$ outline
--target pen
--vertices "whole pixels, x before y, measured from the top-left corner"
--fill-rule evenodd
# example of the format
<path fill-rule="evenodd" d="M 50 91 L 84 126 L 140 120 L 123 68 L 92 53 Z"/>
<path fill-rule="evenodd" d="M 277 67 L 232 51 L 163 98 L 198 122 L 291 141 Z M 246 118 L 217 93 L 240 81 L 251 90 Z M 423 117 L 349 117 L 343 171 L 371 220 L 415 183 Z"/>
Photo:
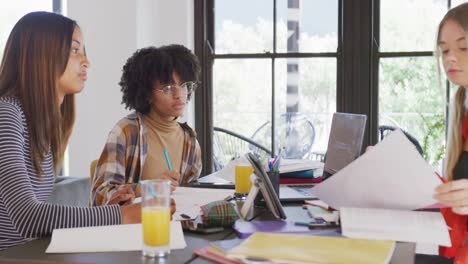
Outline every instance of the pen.
<path fill-rule="evenodd" d="M 328 228 L 337 228 L 339 227 L 337 223 L 336 222 L 332 222 L 316 223 L 313 222 L 308 225 L 309 229 L 313 229 Z"/>
<path fill-rule="evenodd" d="M 223 201 L 230 201 L 234 199 L 235 198 L 231 195 L 229 195 L 223 199 L 225 200 Z"/>
<path fill-rule="evenodd" d="M 310 224 L 310 222 L 297 221 L 293 223 L 296 225 L 299 226 L 307 226 L 307 228 Z"/>
<path fill-rule="evenodd" d="M 166 147 L 165 149 L 164 147 L 163 151 L 166 161 L 169 171 L 172 171 L 172 167 L 169 157 Z"/>
<path fill-rule="evenodd" d="M 179 215 L 181 216 L 181 217 L 185 219 L 191 219 L 191 217 L 183 213 Z"/>
<path fill-rule="evenodd" d="M 310 229 L 323 228 L 337 228 L 338 226 L 339 225 L 335 222 L 327 222 L 322 219 L 319 218 L 314 221 L 310 222 L 298 221 L 294 222 L 295 225 L 300 226 L 306 226 Z"/>

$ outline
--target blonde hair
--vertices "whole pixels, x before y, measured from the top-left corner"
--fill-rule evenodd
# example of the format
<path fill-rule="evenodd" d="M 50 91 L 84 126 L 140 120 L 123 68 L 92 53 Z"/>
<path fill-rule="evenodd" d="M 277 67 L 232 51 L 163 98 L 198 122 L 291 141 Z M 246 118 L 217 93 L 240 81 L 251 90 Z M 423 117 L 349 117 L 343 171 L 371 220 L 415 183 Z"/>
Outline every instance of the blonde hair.
<path fill-rule="evenodd" d="M 450 113 L 449 126 L 448 140 L 446 154 L 446 160 L 444 170 L 445 177 L 449 180 L 454 180 L 454 169 L 463 151 L 463 144 L 462 133 L 461 133 L 463 121 L 467 111 L 464 104 L 466 92 L 464 87 L 460 86 L 458 88 L 452 103 L 453 106 Z M 437 38 L 437 45 L 439 42 L 441 29 L 447 21 L 452 21 L 460 25 L 463 29 L 466 35 L 466 39 L 468 40 L 468 3 L 464 3 L 449 10 L 440 23 L 438 27 Z M 439 76 L 439 85 L 441 85 L 441 78 L 440 59 L 441 55 L 438 46 L 435 53 L 437 59 L 437 63 Z"/>

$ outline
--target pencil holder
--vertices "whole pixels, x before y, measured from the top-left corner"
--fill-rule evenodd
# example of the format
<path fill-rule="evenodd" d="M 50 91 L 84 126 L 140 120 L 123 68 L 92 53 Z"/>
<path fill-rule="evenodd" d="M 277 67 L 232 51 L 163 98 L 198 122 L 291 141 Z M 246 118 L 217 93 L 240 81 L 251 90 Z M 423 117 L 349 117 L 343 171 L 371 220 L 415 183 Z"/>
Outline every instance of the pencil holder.
<path fill-rule="evenodd" d="M 279 171 L 268 171 L 267 174 L 277 195 L 279 198 Z"/>

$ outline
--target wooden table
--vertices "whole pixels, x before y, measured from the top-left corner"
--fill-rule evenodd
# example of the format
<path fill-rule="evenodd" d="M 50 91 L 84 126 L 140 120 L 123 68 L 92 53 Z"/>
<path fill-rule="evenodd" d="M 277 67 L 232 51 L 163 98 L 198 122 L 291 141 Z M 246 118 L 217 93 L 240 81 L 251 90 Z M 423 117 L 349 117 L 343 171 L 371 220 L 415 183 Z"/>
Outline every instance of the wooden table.
<path fill-rule="evenodd" d="M 16 246 L 0 252 L 0 263 L 16 263 L 48 264 L 79 263 L 110 263 L 114 264 L 143 263 L 166 263 L 170 264 L 191 263 L 198 264 L 211 262 L 192 255 L 194 249 L 206 246 L 211 242 L 220 240 L 233 239 L 238 239 L 233 229 L 228 229 L 219 233 L 203 235 L 185 232 L 185 237 L 187 248 L 180 250 L 172 250 L 170 255 L 164 262 L 160 262 L 156 259 L 150 259 L 143 257 L 141 251 L 94 253 L 51 254 L 46 254 L 45 251 L 50 241 L 50 238 L 43 238 L 29 242 L 25 244 Z M 414 253 L 415 247 L 414 243 L 398 243 L 391 261 L 392 264 L 409 264 L 414 263 Z M 300 204 L 284 204 L 283 206 L 288 217 L 287 221 L 301 220 L 307 215 L 306 211 L 302 209 Z M 274 217 L 264 209 L 256 208 L 255 215 L 255 220 L 270 220 Z"/>

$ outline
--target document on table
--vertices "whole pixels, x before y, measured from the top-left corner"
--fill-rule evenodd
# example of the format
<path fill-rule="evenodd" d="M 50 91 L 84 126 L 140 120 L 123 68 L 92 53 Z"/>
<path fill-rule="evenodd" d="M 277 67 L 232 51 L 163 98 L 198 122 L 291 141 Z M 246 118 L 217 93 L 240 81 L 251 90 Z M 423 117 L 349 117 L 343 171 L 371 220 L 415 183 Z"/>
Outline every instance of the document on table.
<path fill-rule="evenodd" d="M 227 197 L 232 196 L 235 190 L 229 189 L 219 189 L 199 188 L 181 187 L 177 187 L 175 191 L 170 195 L 175 200 L 176 206 L 176 211 L 173 215 L 173 220 L 182 220 L 187 219 L 180 215 L 186 215 L 193 219 L 197 217 L 200 213 L 200 207 L 204 205 L 214 201 L 223 200 Z M 139 197 L 134 200 L 134 203 L 141 202 L 141 197 Z"/>
<path fill-rule="evenodd" d="M 249 161 L 242 155 L 242 156 L 234 160 L 229 161 L 229 163 L 225 165 L 222 169 L 204 177 L 203 178 L 207 177 L 208 176 L 216 176 L 217 178 L 221 178 L 228 182 L 233 183 L 235 183 L 235 166 L 238 165 L 250 165 Z"/>
<path fill-rule="evenodd" d="M 220 170 L 208 175 L 203 177 L 198 180 L 200 182 L 207 182 L 230 183 L 235 183 L 235 165 L 251 165 L 243 156 L 235 160 L 230 161 L 225 167 Z M 322 169 L 324 165 L 322 162 L 309 160 L 291 159 L 282 159 L 280 165 L 279 169 L 280 173 L 298 172 L 299 171 L 311 170 Z"/>
<path fill-rule="evenodd" d="M 51 241 L 45 253 L 69 253 L 92 252 L 130 251 L 138 251 L 142 249 L 143 242 L 142 233 L 142 228 L 141 224 L 130 224 L 126 225 L 117 225 L 75 228 L 63 229 L 57 229 L 53 230 Z M 171 249 L 182 249 L 186 247 L 186 244 L 180 222 L 171 221 L 170 230 L 170 245 Z"/>
<path fill-rule="evenodd" d="M 401 209 L 418 209 L 437 203 L 432 197 L 436 188 L 441 182 L 430 165 L 425 161 L 402 132 L 398 130 L 390 134 L 381 142 L 325 181 L 312 188 L 310 192 L 335 209 L 343 207 L 376 208 Z"/>
<path fill-rule="evenodd" d="M 451 246 L 451 243 L 447 226 L 440 212 L 410 211 L 406 210 L 376 209 L 364 208 L 341 208 L 340 212 L 342 233 L 345 237 L 364 239 L 390 240 L 431 244 L 435 244 L 445 246 Z"/>
<path fill-rule="evenodd" d="M 225 179 L 218 176 L 216 176 L 216 172 L 211 174 L 210 174 L 200 178 L 197 181 L 200 183 L 212 183 L 229 184 L 234 184 L 233 182 L 226 180 Z"/>

